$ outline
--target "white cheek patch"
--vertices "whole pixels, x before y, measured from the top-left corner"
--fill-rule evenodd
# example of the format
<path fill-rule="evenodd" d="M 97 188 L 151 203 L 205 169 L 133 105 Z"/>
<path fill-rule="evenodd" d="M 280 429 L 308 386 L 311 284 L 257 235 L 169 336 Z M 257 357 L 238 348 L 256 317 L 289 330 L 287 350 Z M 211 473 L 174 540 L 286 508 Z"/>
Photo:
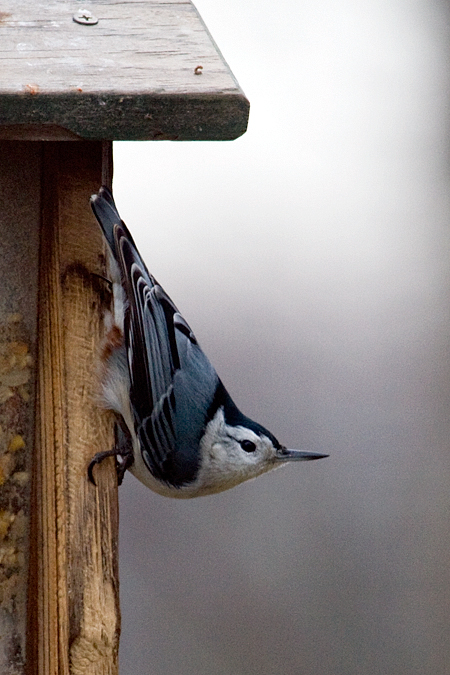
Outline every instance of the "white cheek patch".
<path fill-rule="evenodd" d="M 226 462 L 228 458 L 228 454 L 224 446 L 221 443 L 217 442 L 211 446 L 209 453 L 210 457 L 213 461 L 220 462 Z"/>

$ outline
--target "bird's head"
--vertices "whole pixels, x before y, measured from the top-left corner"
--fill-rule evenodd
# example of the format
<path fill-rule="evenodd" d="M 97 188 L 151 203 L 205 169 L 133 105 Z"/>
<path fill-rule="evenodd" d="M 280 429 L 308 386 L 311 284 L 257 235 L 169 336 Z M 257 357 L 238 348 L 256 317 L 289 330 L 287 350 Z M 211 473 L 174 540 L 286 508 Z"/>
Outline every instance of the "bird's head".
<path fill-rule="evenodd" d="M 293 461 L 317 459 L 328 456 L 321 454 L 288 449 L 280 444 L 276 438 L 265 428 L 239 413 L 240 420 L 235 417 L 231 425 L 227 420 L 225 407 L 220 407 L 207 425 L 200 444 L 201 460 L 200 469 L 195 483 L 201 494 L 211 494 L 225 490 L 289 462 Z"/>

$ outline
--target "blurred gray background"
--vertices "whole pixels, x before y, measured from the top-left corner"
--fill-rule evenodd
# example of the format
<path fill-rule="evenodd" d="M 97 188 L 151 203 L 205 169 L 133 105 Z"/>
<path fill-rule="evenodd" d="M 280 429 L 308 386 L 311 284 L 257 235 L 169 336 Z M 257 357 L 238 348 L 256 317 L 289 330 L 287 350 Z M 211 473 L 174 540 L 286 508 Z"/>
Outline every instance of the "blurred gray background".
<path fill-rule="evenodd" d="M 121 490 L 120 570 L 123 621 L 121 675 L 444 675 L 450 673 L 450 620 L 449 285 L 449 4 L 432 0 L 281 0 L 277 1 L 197 0 L 197 7 L 252 104 L 248 134 L 233 143 L 115 143 L 115 187 L 116 200 L 151 270 L 183 312 L 239 406 L 290 446 L 331 454 L 326 461 L 292 465 L 218 496 L 189 501 L 168 500 L 153 494 L 128 474 Z"/>

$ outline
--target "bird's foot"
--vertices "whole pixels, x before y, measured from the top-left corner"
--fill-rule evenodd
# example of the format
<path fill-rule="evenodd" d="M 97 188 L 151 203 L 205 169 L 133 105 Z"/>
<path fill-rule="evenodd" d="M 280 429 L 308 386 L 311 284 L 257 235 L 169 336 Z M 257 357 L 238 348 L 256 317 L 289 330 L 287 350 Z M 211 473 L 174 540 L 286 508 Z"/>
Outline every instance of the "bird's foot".
<path fill-rule="evenodd" d="M 111 280 L 104 276 L 100 274 L 94 273 L 96 272 L 90 272 L 91 276 L 103 282 L 107 285 L 109 293 L 113 291 L 112 290 L 113 284 Z"/>
<path fill-rule="evenodd" d="M 124 430 L 121 424 L 116 423 L 115 430 L 115 445 L 112 449 L 96 453 L 88 465 L 88 477 L 91 483 L 96 487 L 96 482 L 93 475 L 93 471 L 94 467 L 105 459 L 112 456 L 116 459 L 116 472 L 119 487 L 122 483 L 126 470 L 130 468 L 134 462 L 134 459 L 131 440 L 129 433 Z"/>

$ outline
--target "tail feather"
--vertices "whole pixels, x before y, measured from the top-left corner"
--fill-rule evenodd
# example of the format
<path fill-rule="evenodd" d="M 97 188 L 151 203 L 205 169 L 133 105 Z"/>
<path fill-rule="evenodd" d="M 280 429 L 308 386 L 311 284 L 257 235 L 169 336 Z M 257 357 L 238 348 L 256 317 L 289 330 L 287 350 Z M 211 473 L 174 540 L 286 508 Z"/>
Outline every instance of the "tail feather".
<path fill-rule="evenodd" d="M 128 239 L 132 244 L 135 249 L 136 247 L 131 234 L 125 224 L 121 219 L 116 206 L 111 192 L 107 187 L 102 186 L 97 195 L 92 195 L 90 201 L 91 207 L 98 222 L 102 230 L 110 248 L 115 258 L 117 259 L 117 255 L 115 242 L 114 229 L 116 225 L 121 225 Z"/>

